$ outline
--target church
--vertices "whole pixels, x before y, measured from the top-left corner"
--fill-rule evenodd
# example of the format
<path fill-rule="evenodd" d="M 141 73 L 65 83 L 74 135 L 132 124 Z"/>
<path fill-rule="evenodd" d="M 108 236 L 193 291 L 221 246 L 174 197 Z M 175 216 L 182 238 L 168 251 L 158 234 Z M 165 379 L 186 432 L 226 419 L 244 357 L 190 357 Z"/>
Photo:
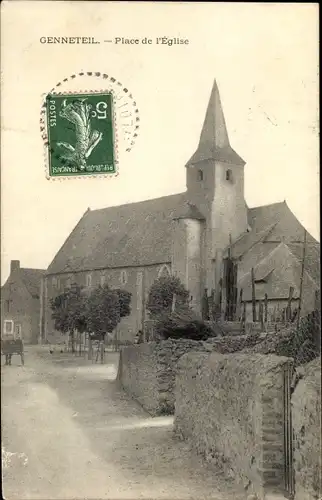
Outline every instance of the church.
<path fill-rule="evenodd" d="M 202 315 L 204 297 L 220 292 L 222 307 L 229 301 L 229 290 L 225 289 L 227 263 L 233 263 L 233 288 L 235 296 L 241 297 L 246 316 L 251 322 L 253 294 L 259 302 L 265 298 L 270 316 L 284 310 L 290 299 L 295 310 L 301 294 L 302 315 L 314 309 L 316 294 L 320 287 L 319 261 L 320 245 L 302 226 L 285 202 L 252 208 L 248 208 L 244 196 L 244 176 L 245 162 L 230 145 L 228 133 L 216 81 L 212 89 L 197 149 L 186 164 L 186 192 L 131 204 L 86 211 L 49 266 L 42 284 L 42 309 L 43 339 L 54 333 L 49 300 L 74 282 L 89 289 L 106 283 L 113 288 L 122 287 L 132 293 L 132 313 L 119 324 L 119 337 L 122 342 L 131 342 L 139 329 L 143 330 L 148 316 L 145 305 L 151 285 L 160 276 L 177 275 L 189 291 L 191 308 Z"/>

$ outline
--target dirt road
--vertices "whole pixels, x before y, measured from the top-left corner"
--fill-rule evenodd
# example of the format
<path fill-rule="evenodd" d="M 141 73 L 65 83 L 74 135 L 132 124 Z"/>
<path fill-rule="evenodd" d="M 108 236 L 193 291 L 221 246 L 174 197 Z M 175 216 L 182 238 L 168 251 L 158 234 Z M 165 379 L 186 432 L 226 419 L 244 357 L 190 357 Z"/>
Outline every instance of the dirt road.
<path fill-rule="evenodd" d="M 188 449 L 186 444 L 174 439 L 172 429 L 172 418 L 166 417 L 152 418 L 120 389 L 115 381 L 117 365 L 117 354 L 109 353 L 106 365 L 91 364 L 83 359 L 65 355 L 40 354 L 30 348 L 26 354 L 26 364 L 22 368 L 18 357 L 13 358 L 12 366 L 2 366 L 2 416 L 3 494 L 6 500 L 39 499 L 43 500 L 74 499 L 184 499 L 243 500 L 244 496 L 233 490 L 231 486 L 218 475 L 204 466 Z"/>

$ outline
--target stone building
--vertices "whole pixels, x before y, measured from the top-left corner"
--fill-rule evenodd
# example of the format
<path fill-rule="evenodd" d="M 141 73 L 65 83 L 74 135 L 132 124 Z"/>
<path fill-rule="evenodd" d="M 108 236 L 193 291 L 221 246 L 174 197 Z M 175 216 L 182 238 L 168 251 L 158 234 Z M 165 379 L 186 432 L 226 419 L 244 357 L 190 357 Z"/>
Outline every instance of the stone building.
<path fill-rule="evenodd" d="M 12 333 L 16 336 L 22 338 L 25 343 L 37 343 L 40 335 L 40 303 L 41 283 L 45 270 L 25 268 L 21 268 L 19 260 L 12 260 L 11 265 L 10 274 L 7 280 L 1 289 L 1 329 L 3 334 Z"/>
<path fill-rule="evenodd" d="M 254 268 L 257 296 L 261 298 L 267 293 L 270 309 L 280 303 L 281 308 L 288 297 L 290 285 L 294 287 L 293 300 L 298 301 L 301 276 L 301 255 L 304 230 L 285 202 L 248 209 L 244 196 L 244 177 L 245 161 L 231 148 L 216 81 L 213 86 L 197 150 L 186 164 L 186 191 L 175 195 L 125 205 L 86 211 L 49 266 L 44 282 L 43 304 L 44 336 L 54 331 L 50 315 L 49 300 L 74 281 L 88 288 L 107 283 L 112 287 L 123 287 L 132 293 L 132 315 L 122 320 L 120 327 L 122 340 L 131 340 L 138 329 L 142 329 L 147 316 L 145 305 L 150 286 L 159 275 L 176 274 L 190 291 L 192 308 L 201 313 L 205 289 L 218 291 L 227 270 L 228 255 L 234 262 L 234 290 L 242 287 L 244 299 L 247 303 L 247 315 L 251 310 L 251 294 L 250 270 Z M 304 274 L 305 301 L 302 308 L 307 311 L 314 308 L 314 294 L 319 285 L 319 245 L 309 233 L 306 240 L 308 249 Z M 223 284 L 223 295 L 230 295 Z"/>

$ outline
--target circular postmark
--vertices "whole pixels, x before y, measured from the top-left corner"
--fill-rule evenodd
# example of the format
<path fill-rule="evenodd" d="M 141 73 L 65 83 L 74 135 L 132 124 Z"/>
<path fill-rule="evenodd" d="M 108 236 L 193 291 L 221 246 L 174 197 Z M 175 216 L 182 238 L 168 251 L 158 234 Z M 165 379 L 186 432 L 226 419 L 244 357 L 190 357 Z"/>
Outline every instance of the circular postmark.
<path fill-rule="evenodd" d="M 47 178 L 102 176 L 118 175 L 119 152 L 128 152 L 132 150 L 138 136 L 140 121 L 137 104 L 129 89 L 116 79 L 104 73 L 96 72 L 80 72 L 70 76 L 57 83 L 48 93 L 43 95 L 40 122 L 40 131 L 45 145 L 46 170 Z"/>

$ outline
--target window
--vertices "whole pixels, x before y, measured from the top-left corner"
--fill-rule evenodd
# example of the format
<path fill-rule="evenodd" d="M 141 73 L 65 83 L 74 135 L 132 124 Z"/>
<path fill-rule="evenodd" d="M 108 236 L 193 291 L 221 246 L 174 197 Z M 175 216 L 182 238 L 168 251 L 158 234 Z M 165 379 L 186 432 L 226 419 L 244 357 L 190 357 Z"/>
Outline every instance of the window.
<path fill-rule="evenodd" d="M 15 339 L 21 339 L 22 337 L 21 333 L 22 333 L 21 325 L 20 324 L 16 324 L 15 327 Z"/>
<path fill-rule="evenodd" d="M 103 287 L 105 285 L 106 279 L 106 277 L 103 273 L 100 277 L 100 285 Z"/>
<path fill-rule="evenodd" d="M 59 277 L 53 277 L 52 280 L 52 286 L 55 288 L 60 288 L 60 281 Z"/>
<path fill-rule="evenodd" d="M 66 288 L 70 288 L 71 286 L 71 278 L 69 278 L 71 277 L 67 278 L 66 283 Z"/>
<path fill-rule="evenodd" d="M 168 266 L 169 265 L 164 264 L 159 270 L 158 274 L 158 278 L 163 277 L 169 277 L 171 276 L 171 272 Z"/>
<path fill-rule="evenodd" d="M 4 333 L 8 335 L 13 333 L 13 329 L 14 325 L 12 320 L 8 320 L 4 321 Z"/>
<path fill-rule="evenodd" d="M 138 272 L 137 275 L 137 310 L 140 311 L 143 309 L 143 272 Z"/>
<path fill-rule="evenodd" d="M 229 168 L 227 171 L 226 169 L 226 180 L 228 181 L 232 181 L 232 172 Z"/>
<path fill-rule="evenodd" d="M 10 312 L 10 300 L 6 300 L 7 312 Z"/>
<path fill-rule="evenodd" d="M 125 270 L 123 270 L 121 271 L 120 280 L 123 285 L 127 283 L 128 279 L 127 274 Z"/>
<path fill-rule="evenodd" d="M 199 169 L 197 173 L 198 182 L 199 181 L 203 181 L 203 171 Z"/>
<path fill-rule="evenodd" d="M 91 287 L 92 283 L 92 276 L 91 274 L 87 274 L 86 277 L 86 285 L 87 287 Z"/>

